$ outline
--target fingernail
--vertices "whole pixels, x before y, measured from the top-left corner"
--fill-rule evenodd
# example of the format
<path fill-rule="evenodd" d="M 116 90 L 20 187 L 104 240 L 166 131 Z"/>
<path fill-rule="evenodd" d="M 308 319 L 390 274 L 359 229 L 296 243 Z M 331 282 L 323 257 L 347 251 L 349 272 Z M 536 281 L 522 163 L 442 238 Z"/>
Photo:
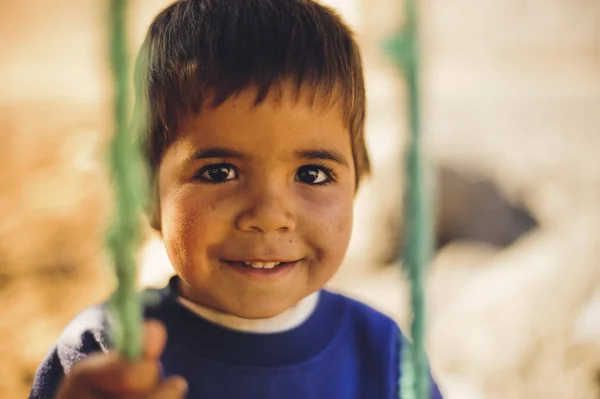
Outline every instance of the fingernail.
<path fill-rule="evenodd" d="M 188 392 L 188 386 L 187 381 L 183 378 L 179 378 L 177 382 L 178 387 L 181 393 L 186 393 Z"/>

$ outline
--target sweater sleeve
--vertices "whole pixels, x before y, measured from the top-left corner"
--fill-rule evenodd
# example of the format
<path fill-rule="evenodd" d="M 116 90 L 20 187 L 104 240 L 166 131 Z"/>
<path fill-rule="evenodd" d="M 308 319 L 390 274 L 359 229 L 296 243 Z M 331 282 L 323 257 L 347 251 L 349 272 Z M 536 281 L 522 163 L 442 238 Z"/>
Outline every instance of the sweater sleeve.
<path fill-rule="evenodd" d="M 54 347 L 43 362 L 38 369 L 34 379 L 29 399 L 53 399 L 60 383 L 64 375 L 64 370 L 61 364 L 56 347 Z"/>
<path fill-rule="evenodd" d="M 71 370 L 74 365 L 92 353 L 97 352 L 106 352 L 110 346 L 107 333 L 105 317 L 101 307 L 94 307 L 86 310 L 76 317 L 66 328 L 57 342 L 51 349 L 45 359 L 39 367 L 35 375 L 29 399 L 53 399 L 60 384 L 65 375 Z"/>
<path fill-rule="evenodd" d="M 431 395 L 431 399 L 443 399 L 443 398 L 439 389 L 439 388 L 435 382 L 435 381 L 432 380 Z"/>

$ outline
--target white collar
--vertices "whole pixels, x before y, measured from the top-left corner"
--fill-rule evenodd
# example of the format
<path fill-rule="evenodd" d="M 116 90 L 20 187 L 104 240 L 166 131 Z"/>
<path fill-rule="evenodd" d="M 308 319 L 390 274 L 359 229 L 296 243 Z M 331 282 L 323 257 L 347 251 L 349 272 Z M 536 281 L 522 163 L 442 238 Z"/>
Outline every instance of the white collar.
<path fill-rule="evenodd" d="M 262 319 L 245 319 L 200 305 L 180 296 L 177 298 L 178 302 L 189 310 L 201 317 L 213 323 L 232 330 L 243 332 L 260 333 L 264 334 L 271 333 L 277 333 L 287 331 L 299 326 L 310 317 L 317 305 L 319 296 L 319 290 L 300 300 L 296 305 L 273 317 Z"/>

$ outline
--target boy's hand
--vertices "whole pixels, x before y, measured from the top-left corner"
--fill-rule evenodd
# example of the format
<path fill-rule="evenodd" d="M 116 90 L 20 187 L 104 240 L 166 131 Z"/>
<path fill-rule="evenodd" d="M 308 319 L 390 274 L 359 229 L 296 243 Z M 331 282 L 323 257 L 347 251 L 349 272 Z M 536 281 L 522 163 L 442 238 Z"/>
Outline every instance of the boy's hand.
<path fill-rule="evenodd" d="M 164 327 L 160 322 L 150 321 L 144 324 L 144 351 L 143 356 L 140 360 L 133 362 L 125 360 L 117 353 L 112 352 L 108 354 L 94 354 L 78 363 L 71 372 L 66 375 L 59 388 L 56 399 L 89 399 L 112 398 L 163 399 L 178 399 L 183 398 L 187 390 L 187 385 L 184 379 L 180 377 L 174 377 L 161 381 L 159 359 L 166 341 L 166 332 Z"/>

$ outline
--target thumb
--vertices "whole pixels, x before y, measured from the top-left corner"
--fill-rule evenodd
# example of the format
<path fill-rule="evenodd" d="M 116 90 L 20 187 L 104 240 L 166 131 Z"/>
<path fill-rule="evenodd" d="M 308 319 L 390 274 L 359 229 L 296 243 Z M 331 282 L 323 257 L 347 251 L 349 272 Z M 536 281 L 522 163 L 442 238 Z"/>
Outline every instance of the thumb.
<path fill-rule="evenodd" d="M 162 323 L 156 320 L 146 320 L 143 332 L 144 333 L 143 356 L 144 358 L 150 360 L 158 360 L 163 352 L 166 343 L 167 335 L 166 329 Z"/>
<path fill-rule="evenodd" d="M 170 377 L 161 383 L 156 390 L 152 393 L 148 399 L 181 399 L 185 398 L 185 394 L 187 393 L 188 387 L 186 380 L 182 377 L 176 376 L 178 377 Z"/>

